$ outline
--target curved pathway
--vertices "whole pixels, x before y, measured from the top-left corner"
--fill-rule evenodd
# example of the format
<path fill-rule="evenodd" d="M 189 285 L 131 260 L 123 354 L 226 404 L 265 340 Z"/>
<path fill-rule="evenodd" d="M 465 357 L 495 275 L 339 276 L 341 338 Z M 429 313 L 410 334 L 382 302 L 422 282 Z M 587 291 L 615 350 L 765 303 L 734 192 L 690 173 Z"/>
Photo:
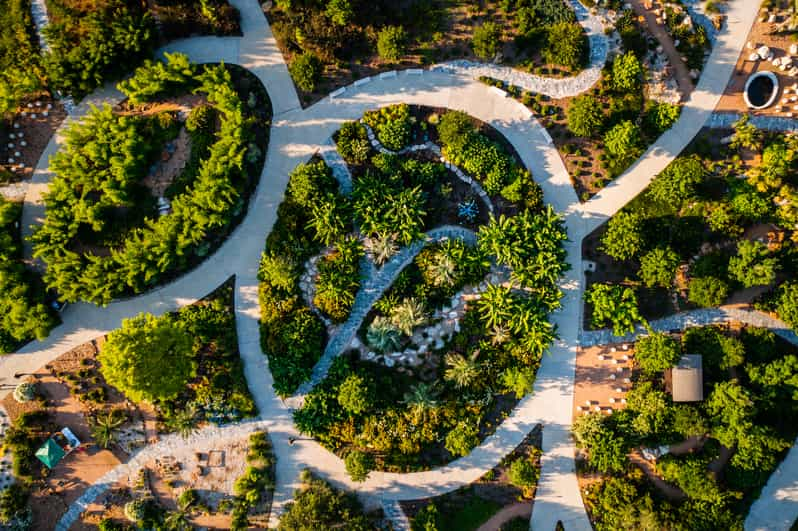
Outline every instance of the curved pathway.
<path fill-rule="evenodd" d="M 429 231 L 421 238 L 402 248 L 381 267 L 368 269 L 366 278 L 362 280 L 360 288 L 357 293 L 348 319 L 338 327 L 333 336 L 329 339 L 322 356 L 314 367 L 310 379 L 299 386 L 294 396 L 288 402 L 291 408 L 298 409 L 302 404 L 306 395 L 325 378 L 334 360 L 348 348 L 371 308 L 394 282 L 399 275 L 427 245 L 451 239 L 461 240 L 470 245 L 476 245 L 476 234 L 469 229 L 457 226 L 441 226 Z"/>
<path fill-rule="evenodd" d="M 593 87 L 599 80 L 610 50 L 610 42 L 604 31 L 604 26 L 598 16 L 594 15 L 577 0 L 567 0 L 576 14 L 577 20 L 583 27 L 588 37 L 589 45 L 589 65 L 576 76 L 561 78 L 543 77 L 520 71 L 512 67 L 466 60 L 457 60 L 438 64 L 432 67 L 473 78 L 485 76 L 500 80 L 534 93 L 539 93 L 554 98 L 562 98 L 575 96 Z"/>
<path fill-rule="evenodd" d="M 798 517 L 798 437 L 787 455 L 778 465 L 771 475 L 756 501 L 752 505 L 743 525 L 747 531 L 764 531 L 789 530 Z M 664 332 L 727 322 L 739 322 L 757 327 L 768 328 L 783 339 L 798 347 L 798 334 L 780 320 L 762 312 L 735 307 L 726 306 L 718 308 L 704 309 L 685 312 L 650 322 L 651 329 Z M 581 341 L 583 345 L 602 345 L 610 343 L 632 342 L 640 335 L 644 335 L 648 332 L 639 327 L 635 332 L 621 337 L 613 335 L 610 330 L 589 331 L 582 334 Z"/>
<path fill-rule="evenodd" d="M 559 519 L 567 529 L 590 529 L 578 488 L 574 468 L 574 448 L 570 433 L 575 353 L 581 319 L 582 270 L 580 240 L 637 194 L 689 141 L 705 121 L 723 91 L 757 11 L 757 5 L 736 0 L 730 5 L 728 30 L 721 33 L 699 84 L 672 130 L 663 135 L 633 167 L 588 203 L 580 206 L 558 152 L 547 142 L 548 136 L 524 106 L 471 79 L 475 72 L 467 71 L 454 75 L 444 72 L 405 72 L 364 82 L 302 111 L 287 70 L 256 0 L 232 0 L 241 13 L 243 39 L 197 38 L 171 44 L 167 50 L 186 52 L 195 62 L 214 62 L 224 58 L 250 69 L 267 86 L 274 110 L 273 128 L 263 173 L 245 219 L 222 246 L 199 267 L 170 284 L 131 300 L 116 302 L 102 309 L 86 304 L 71 305 L 64 313 L 64 322 L 46 341 L 29 344 L 17 354 L 0 359 L 0 383 L 14 383 L 14 372 L 30 372 L 69 349 L 119 326 L 121 319 L 145 310 L 159 315 L 200 299 L 231 275 L 236 274 L 235 311 L 240 350 L 249 384 L 277 454 L 277 477 L 273 521 L 298 484 L 299 470 L 310 465 L 333 483 L 389 500 L 418 498 L 445 493 L 477 479 L 516 446 L 537 423 L 545 424 L 541 475 L 531 523 L 536 530 L 553 529 Z M 291 170 L 319 150 L 342 122 L 359 118 L 366 109 L 401 102 L 460 109 L 493 126 L 509 140 L 543 188 L 545 199 L 564 215 L 571 240 L 565 245 L 572 268 L 560 282 L 564 295 L 562 308 L 551 316 L 561 335 L 541 364 L 533 393 L 522 400 L 508 418 L 468 456 L 434 470 L 410 474 L 373 473 L 365 483 L 355 485 L 347 478 L 342 461 L 313 441 L 301 440 L 290 446 L 288 438 L 297 436 L 288 408 L 272 393 L 272 379 L 260 347 L 257 268 L 265 237 L 271 229 Z M 243 428 L 220 428 L 221 437 Z M 154 455 L 163 450 L 161 443 L 147 450 Z M 164 443 L 163 451 L 173 451 Z"/>

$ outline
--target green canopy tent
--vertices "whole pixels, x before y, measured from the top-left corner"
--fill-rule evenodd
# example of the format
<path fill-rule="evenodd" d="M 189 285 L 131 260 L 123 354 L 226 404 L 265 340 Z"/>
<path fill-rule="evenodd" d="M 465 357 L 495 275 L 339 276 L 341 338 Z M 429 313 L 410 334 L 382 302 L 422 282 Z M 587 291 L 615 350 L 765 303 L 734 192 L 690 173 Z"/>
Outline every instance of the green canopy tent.
<path fill-rule="evenodd" d="M 65 455 L 64 449 L 60 446 L 50 437 L 36 452 L 35 456 L 51 470 Z"/>

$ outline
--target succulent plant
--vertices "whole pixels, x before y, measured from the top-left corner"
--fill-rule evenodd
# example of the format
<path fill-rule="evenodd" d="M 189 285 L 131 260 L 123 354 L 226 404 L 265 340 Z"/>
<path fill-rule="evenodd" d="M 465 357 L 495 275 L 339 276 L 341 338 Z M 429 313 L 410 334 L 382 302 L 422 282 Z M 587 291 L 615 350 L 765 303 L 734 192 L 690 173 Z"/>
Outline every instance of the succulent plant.
<path fill-rule="evenodd" d="M 478 207 L 476 201 L 472 198 L 458 203 L 458 217 L 468 222 L 474 222 L 478 213 Z"/>
<path fill-rule="evenodd" d="M 34 384 L 29 382 L 22 382 L 14 389 L 13 396 L 17 402 L 22 403 L 28 402 L 34 399 L 36 395 L 36 388 Z"/>
<path fill-rule="evenodd" d="M 385 317 L 377 316 L 372 322 L 366 333 L 366 339 L 369 347 L 380 353 L 398 350 L 400 346 L 401 337 L 399 329 Z"/>
<path fill-rule="evenodd" d="M 425 323 L 427 319 L 426 311 L 423 302 L 419 301 L 413 297 L 405 299 L 391 310 L 391 322 L 403 333 L 408 336 L 412 335 L 413 329 Z"/>
<path fill-rule="evenodd" d="M 375 263 L 379 265 L 382 265 L 390 259 L 398 250 L 394 235 L 378 235 L 371 238 L 367 238 L 364 242 L 364 246 L 368 254 Z"/>
<path fill-rule="evenodd" d="M 146 511 L 146 501 L 142 499 L 135 499 L 125 504 L 124 508 L 124 512 L 125 516 L 128 520 L 132 522 L 136 522 L 140 521 L 144 518 Z"/>

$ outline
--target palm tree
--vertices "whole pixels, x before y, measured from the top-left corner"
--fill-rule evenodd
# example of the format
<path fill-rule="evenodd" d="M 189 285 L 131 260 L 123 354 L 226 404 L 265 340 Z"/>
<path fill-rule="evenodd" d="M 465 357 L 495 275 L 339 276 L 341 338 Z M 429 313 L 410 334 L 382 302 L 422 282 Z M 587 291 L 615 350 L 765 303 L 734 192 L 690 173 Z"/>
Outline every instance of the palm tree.
<path fill-rule="evenodd" d="M 92 435 L 101 447 L 107 449 L 112 443 L 116 441 L 116 429 L 126 422 L 127 418 L 126 414 L 120 410 L 112 410 L 107 412 L 104 416 L 95 419 L 92 428 Z"/>
<path fill-rule="evenodd" d="M 438 392 L 436 388 L 436 383 L 429 384 L 421 382 L 411 388 L 404 396 L 402 402 L 407 405 L 411 413 L 416 419 L 421 420 L 428 412 L 437 408 L 439 404 L 438 399 Z"/>
<path fill-rule="evenodd" d="M 166 418 L 165 423 L 168 429 L 177 433 L 184 438 L 188 438 L 197 428 L 196 423 L 197 410 L 195 404 L 190 404 L 185 409 L 179 410 L 175 410 Z"/>
<path fill-rule="evenodd" d="M 425 323 L 427 319 L 424 303 L 412 297 L 405 299 L 398 305 L 393 308 L 391 312 L 391 322 L 401 331 L 408 336 L 412 335 L 413 329 Z"/>
<path fill-rule="evenodd" d="M 447 366 L 444 376 L 446 380 L 451 382 L 458 388 L 466 388 L 479 376 L 481 367 L 476 360 L 479 351 L 475 351 L 474 357 L 468 358 L 457 352 L 451 352 L 445 355 L 445 362 Z"/>

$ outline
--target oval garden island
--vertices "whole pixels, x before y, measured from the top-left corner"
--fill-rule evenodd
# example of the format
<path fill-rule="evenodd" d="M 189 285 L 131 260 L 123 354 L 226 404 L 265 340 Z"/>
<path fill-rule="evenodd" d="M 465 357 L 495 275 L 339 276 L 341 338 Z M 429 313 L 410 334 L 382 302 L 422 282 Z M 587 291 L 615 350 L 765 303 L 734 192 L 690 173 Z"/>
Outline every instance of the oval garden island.
<path fill-rule="evenodd" d="M 334 138 L 342 161 L 313 160 L 294 169 L 261 263 L 262 340 L 279 395 L 294 396 L 296 426 L 345 459 L 353 478 L 373 467 L 396 472 L 423 469 L 469 453 L 532 388 L 540 358 L 557 334 L 546 315 L 558 306 L 560 293 L 557 282 L 564 267 L 566 233 L 559 217 L 542 202 L 542 192 L 504 139 L 493 129 L 461 112 L 399 104 L 367 112 L 360 121 L 344 123 Z"/>

